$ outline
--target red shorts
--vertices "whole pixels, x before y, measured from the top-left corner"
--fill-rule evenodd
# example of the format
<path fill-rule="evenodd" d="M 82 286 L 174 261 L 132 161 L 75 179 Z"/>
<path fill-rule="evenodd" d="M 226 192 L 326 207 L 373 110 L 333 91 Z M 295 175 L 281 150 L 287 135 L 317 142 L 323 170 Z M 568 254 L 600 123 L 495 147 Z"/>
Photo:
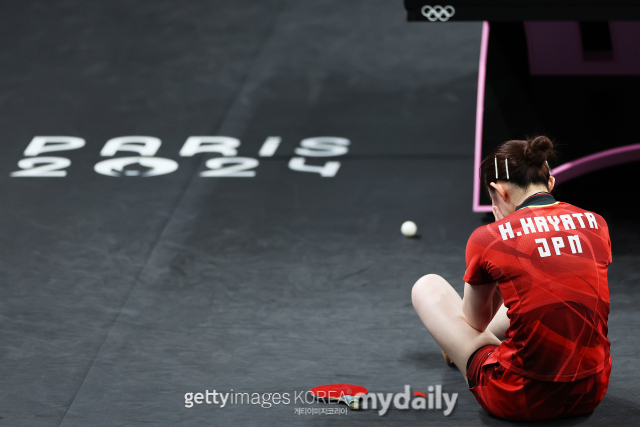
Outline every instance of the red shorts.
<path fill-rule="evenodd" d="M 469 360 L 467 374 L 472 392 L 482 407 L 491 414 L 504 419 L 520 421 L 537 421 L 584 414 L 592 412 L 602 400 L 607 390 L 611 368 L 611 363 L 599 373 L 573 382 L 557 382 L 534 380 L 506 370 L 498 363 L 499 345 L 489 345 L 479 349 Z"/>

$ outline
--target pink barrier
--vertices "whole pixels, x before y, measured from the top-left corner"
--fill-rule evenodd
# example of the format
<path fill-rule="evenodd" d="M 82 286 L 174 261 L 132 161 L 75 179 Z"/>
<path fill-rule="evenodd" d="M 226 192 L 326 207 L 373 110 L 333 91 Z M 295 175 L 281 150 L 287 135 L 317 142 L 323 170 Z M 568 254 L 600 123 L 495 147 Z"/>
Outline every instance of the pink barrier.
<path fill-rule="evenodd" d="M 482 140 L 485 90 L 486 69 L 489 35 L 489 23 L 484 20 L 482 32 L 478 79 L 476 122 L 475 142 L 474 163 L 473 208 L 473 212 L 491 212 L 491 206 L 480 205 L 480 191 L 481 185 L 478 171 L 482 160 Z"/>
<path fill-rule="evenodd" d="M 566 163 L 557 167 L 552 171 L 557 183 L 565 182 L 576 177 L 599 169 L 624 163 L 640 160 L 640 144 L 633 144 L 603 151 Z M 483 24 L 479 65 L 474 160 L 473 201 L 473 212 L 491 212 L 491 205 L 480 205 L 480 194 L 482 190 L 480 181 L 479 170 L 482 159 L 482 143 L 486 73 L 489 33 L 489 24 L 486 20 Z M 625 63 L 620 61 L 607 64 L 600 64 L 603 68 L 597 71 L 592 68 L 598 64 L 579 64 L 575 63 L 564 70 L 569 74 L 583 74 L 586 69 L 595 74 L 626 74 L 637 73 L 638 62 L 634 60 Z M 616 35 L 621 38 L 628 39 L 630 33 L 636 33 L 638 23 L 619 23 L 612 23 L 612 35 L 615 41 Z M 530 58 L 533 63 L 537 62 L 538 66 L 532 65 L 531 74 L 546 74 L 552 71 L 550 67 L 555 68 L 553 72 L 558 74 L 560 64 L 540 67 L 540 57 L 534 58 L 538 54 L 534 52 Z M 531 46 L 532 34 L 542 30 L 548 30 L 557 25 L 552 23 L 537 23 L 533 25 L 528 23 L 527 31 L 530 51 L 537 48 Z M 618 44 L 618 46 L 624 46 L 623 50 L 634 43 Z M 624 37 L 619 36 L 624 33 Z"/>
<path fill-rule="evenodd" d="M 603 151 L 563 164 L 553 169 L 552 173 L 555 178 L 557 183 L 562 183 L 581 175 L 600 169 L 616 165 L 640 160 L 640 144 L 633 144 Z"/>

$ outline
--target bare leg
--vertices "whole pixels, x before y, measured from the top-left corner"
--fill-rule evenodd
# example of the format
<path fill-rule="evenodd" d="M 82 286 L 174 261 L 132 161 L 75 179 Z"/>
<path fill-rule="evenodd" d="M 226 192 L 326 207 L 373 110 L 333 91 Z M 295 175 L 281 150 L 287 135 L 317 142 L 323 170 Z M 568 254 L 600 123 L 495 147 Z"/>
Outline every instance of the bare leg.
<path fill-rule="evenodd" d="M 466 379 L 466 365 L 469 358 L 474 351 L 485 345 L 491 344 L 500 345 L 501 341 L 490 331 L 479 332 L 468 324 L 462 311 L 462 299 L 449 283 L 438 275 L 427 275 L 418 280 L 412 289 L 412 300 L 415 309 L 425 326 L 441 348 L 452 360 Z"/>
<path fill-rule="evenodd" d="M 510 325 L 510 321 L 507 315 L 507 309 L 503 304 L 498 311 L 490 323 L 487 328 L 489 330 L 497 337 L 502 340 L 504 339 L 504 335 L 506 331 Z"/>

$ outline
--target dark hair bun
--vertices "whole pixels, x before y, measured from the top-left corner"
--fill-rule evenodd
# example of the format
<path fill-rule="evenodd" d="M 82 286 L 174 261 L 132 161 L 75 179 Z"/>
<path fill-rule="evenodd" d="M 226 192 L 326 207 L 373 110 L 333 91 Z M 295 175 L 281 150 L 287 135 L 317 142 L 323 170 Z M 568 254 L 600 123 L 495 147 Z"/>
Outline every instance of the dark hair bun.
<path fill-rule="evenodd" d="M 547 160 L 555 156 L 555 152 L 552 141 L 547 136 L 537 136 L 536 138 L 527 141 L 527 145 L 524 151 L 524 154 L 527 162 L 534 164 L 542 164 Z"/>

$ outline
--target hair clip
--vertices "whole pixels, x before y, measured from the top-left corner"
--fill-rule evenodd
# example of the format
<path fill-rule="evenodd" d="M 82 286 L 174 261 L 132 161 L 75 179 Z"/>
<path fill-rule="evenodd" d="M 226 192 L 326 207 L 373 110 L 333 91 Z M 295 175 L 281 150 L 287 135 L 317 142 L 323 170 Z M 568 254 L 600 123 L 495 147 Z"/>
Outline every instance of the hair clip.
<path fill-rule="evenodd" d="M 509 179 L 508 162 L 509 161 L 507 161 L 508 159 L 509 158 L 505 157 L 505 163 L 506 175 L 508 181 Z"/>
<path fill-rule="evenodd" d="M 545 160 L 545 164 L 546 163 L 548 168 L 550 169 L 548 170 L 551 170 L 550 165 L 549 166 L 548 161 Z"/>
<path fill-rule="evenodd" d="M 495 170 L 496 180 L 498 180 L 498 169 L 497 160 L 497 156 L 495 156 L 494 160 L 495 166 Z"/>

